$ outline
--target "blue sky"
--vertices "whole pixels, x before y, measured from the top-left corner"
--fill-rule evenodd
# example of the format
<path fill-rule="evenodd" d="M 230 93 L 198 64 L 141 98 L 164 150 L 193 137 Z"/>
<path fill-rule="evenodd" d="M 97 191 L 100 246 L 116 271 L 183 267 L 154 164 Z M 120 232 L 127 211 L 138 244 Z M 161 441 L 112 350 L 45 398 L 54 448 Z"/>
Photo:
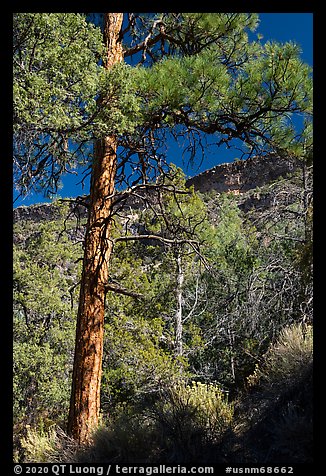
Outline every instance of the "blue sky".
<path fill-rule="evenodd" d="M 263 42 L 270 40 L 274 40 L 280 42 L 293 41 L 301 47 L 302 51 L 301 57 L 304 62 L 313 65 L 313 13 L 260 13 L 260 24 L 257 31 L 263 35 Z M 70 197 L 70 198 L 88 193 L 88 186 L 89 182 L 86 179 L 84 190 L 78 183 L 82 178 L 81 174 L 77 176 L 68 174 L 62 178 L 63 188 L 59 189 L 58 197 Z M 204 163 L 199 167 L 185 169 L 186 174 L 190 176 L 224 162 L 232 161 L 237 155 L 236 151 L 232 150 L 227 153 L 223 151 L 216 151 L 216 148 L 214 154 L 210 153 Z M 45 198 L 40 194 L 31 194 L 24 198 L 19 198 L 15 201 L 14 206 L 27 205 L 44 202 L 49 202 L 50 200 Z M 178 158 L 178 149 L 171 145 L 171 160 L 179 166 L 183 166 L 181 162 Z M 18 196 L 14 191 L 14 199 Z"/>

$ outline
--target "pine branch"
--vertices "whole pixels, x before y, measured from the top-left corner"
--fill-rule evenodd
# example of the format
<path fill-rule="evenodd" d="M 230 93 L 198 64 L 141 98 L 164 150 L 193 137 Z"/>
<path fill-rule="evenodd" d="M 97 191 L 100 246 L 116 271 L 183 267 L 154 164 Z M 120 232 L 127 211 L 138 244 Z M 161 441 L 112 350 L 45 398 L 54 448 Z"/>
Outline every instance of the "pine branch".
<path fill-rule="evenodd" d="M 169 245 L 174 245 L 189 244 L 193 246 L 197 245 L 198 247 L 199 243 L 197 240 L 183 239 L 180 240 L 176 239 L 170 239 L 162 237 L 163 236 L 148 234 L 144 234 L 142 235 L 133 235 L 123 236 L 116 238 L 112 241 L 115 243 L 121 241 L 129 241 L 152 240 L 156 240 Z"/>
<path fill-rule="evenodd" d="M 105 290 L 106 292 L 111 291 L 115 292 L 115 293 L 124 295 L 135 298 L 136 299 L 143 299 L 144 297 L 144 295 L 143 294 L 134 292 L 121 287 L 110 283 L 105 285 Z"/>
<path fill-rule="evenodd" d="M 143 52 L 142 57 L 143 62 L 146 58 L 146 51 L 152 46 L 162 40 L 162 41 L 166 40 L 181 47 L 184 43 L 166 32 L 164 24 L 161 19 L 154 22 L 147 36 L 143 41 L 124 51 L 124 57 L 131 56 L 141 51 Z M 158 25 L 160 30 L 158 34 L 152 37 L 154 30 Z"/>
<path fill-rule="evenodd" d="M 144 51 L 144 50 L 158 42 L 162 37 L 162 33 L 158 33 L 157 35 L 152 38 L 146 37 L 146 39 L 140 43 L 124 51 L 124 57 L 132 56 L 133 55 L 140 51 Z"/>

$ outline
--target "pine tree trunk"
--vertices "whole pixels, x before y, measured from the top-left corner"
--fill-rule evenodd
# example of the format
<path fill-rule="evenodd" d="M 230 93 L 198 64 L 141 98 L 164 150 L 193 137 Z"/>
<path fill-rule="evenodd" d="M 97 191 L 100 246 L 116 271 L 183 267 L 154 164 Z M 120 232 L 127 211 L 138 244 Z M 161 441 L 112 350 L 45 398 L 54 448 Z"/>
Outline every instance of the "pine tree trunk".
<path fill-rule="evenodd" d="M 86 443 L 90 438 L 92 431 L 98 424 L 100 408 L 100 392 L 102 368 L 104 324 L 105 296 L 105 286 L 108 280 L 108 265 L 112 249 L 110 239 L 112 208 L 112 199 L 108 198 L 113 193 L 115 180 L 117 156 L 117 139 L 114 135 L 96 141 L 94 145 L 94 156 L 90 189 L 90 203 L 85 241 L 83 268 L 77 318 L 75 352 L 69 417 L 68 424 L 68 434 L 81 443 Z M 107 49 L 106 68 L 110 68 L 113 64 L 123 61 L 122 47 L 119 36 L 122 24 L 123 14 L 119 13 L 105 13 L 104 38 Z"/>
<path fill-rule="evenodd" d="M 175 352 L 177 356 L 181 356 L 183 352 L 182 337 L 183 329 L 182 316 L 183 286 L 184 278 L 184 274 L 182 268 L 181 256 L 179 254 L 176 259 L 177 269 L 177 280 L 176 293 L 177 307 L 175 315 Z"/>

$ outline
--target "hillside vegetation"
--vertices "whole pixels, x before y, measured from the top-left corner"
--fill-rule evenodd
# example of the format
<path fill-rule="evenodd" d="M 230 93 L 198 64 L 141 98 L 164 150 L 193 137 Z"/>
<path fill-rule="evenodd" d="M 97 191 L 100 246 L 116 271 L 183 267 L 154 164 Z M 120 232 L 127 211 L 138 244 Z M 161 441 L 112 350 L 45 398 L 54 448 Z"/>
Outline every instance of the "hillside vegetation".
<path fill-rule="evenodd" d="M 116 240 L 106 299 L 106 320 L 101 399 L 101 426 L 94 435 L 92 446 L 77 449 L 76 444 L 65 433 L 71 383 L 77 306 L 85 219 L 73 213 L 73 207 L 59 201 L 50 205 L 56 209 L 56 218 L 41 221 L 17 220 L 14 226 L 14 459 L 21 462 L 124 462 L 223 463 L 231 460 L 238 463 L 299 463 L 312 461 L 312 214 L 311 170 L 305 165 L 290 176 L 239 195 L 211 191 L 204 194 L 192 190 L 181 197 L 179 205 L 168 195 L 163 199 L 164 213 L 162 218 L 150 207 L 125 210 L 124 216 L 116 217 L 113 237 L 157 234 L 166 237 L 178 228 L 179 236 L 190 234 L 200 243 L 200 252 L 186 242 L 174 247 L 156 240 Z M 179 187 L 185 188 L 185 179 L 180 170 L 175 176 Z M 167 215 L 170 229 L 165 228 Z"/>

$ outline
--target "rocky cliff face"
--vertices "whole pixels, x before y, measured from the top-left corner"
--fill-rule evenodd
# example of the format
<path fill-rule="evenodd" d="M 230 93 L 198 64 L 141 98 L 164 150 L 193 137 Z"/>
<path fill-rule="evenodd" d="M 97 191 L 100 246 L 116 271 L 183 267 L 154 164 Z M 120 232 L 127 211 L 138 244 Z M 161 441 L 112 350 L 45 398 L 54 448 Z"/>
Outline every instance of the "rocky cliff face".
<path fill-rule="evenodd" d="M 239 195 L 250 190 L 267 184 L 294 171 L 297 167 L 291 160 L 287 160 L 274 156 L 266 157 L 253 157 L 246 160 L 241 160 L 216 166 L 187 180 L 186 183 L 187 188 L 193 185 L 195 190 L 204 193 L 214 190 L 218 193 L 226 192 Z M 27 207 L 22 205 L 13 210 L 14 221 L 29 220 L 36 222 L 47 220 L 53 220 L 59 217 L 59 210 L 51 204 L 39 204 Z M 81 204 L 76 205 L 75 201 L 67 202 L 69 207 L 70 211 L 82 218 L 86 217 L 87 213 L 86 207 Z M 135 203 L 133 208 L 139 207 L 139 203 Z M 128 206 L 133 206 L 129 199 Z M 82 199 L 87 200 L 87 196 Z"/>
<path fill-rule="evenodd" d="M 219 193 L 226 192 L 232 192 L 236 194 L 240 194 L 249 190 L 260 187 L 292 172 L 296 169 L 293 161 L 275 156 L 268 156 L 266 157 L 253 157 L 246 160 L 241 160 L 229 163 L 222 164 L 208 170 L 187 180 L 186 184 L 189 188 L 192 184 L 196 190 L 204 193 L 213 190 Z"/>
<path fill-rule="evenodd" d="M 61 217 L 61 213 L 57 206 L 53 206 L 53 203 L 42 203 L 38 204 L 29 206 L 22 206 L 18 207 L 13 210 L 13 218 L 14 222 L 24 220 L 36 222 L 40 222 L 46 220 L 55 220 Z M 80 204 L 77 204 L 72 201 L 71 203 L 67 202 L 68 203 L 69 211 L 73 212 L 81 218 L 87 217 L 87 211 L 86 207 Z"/>

